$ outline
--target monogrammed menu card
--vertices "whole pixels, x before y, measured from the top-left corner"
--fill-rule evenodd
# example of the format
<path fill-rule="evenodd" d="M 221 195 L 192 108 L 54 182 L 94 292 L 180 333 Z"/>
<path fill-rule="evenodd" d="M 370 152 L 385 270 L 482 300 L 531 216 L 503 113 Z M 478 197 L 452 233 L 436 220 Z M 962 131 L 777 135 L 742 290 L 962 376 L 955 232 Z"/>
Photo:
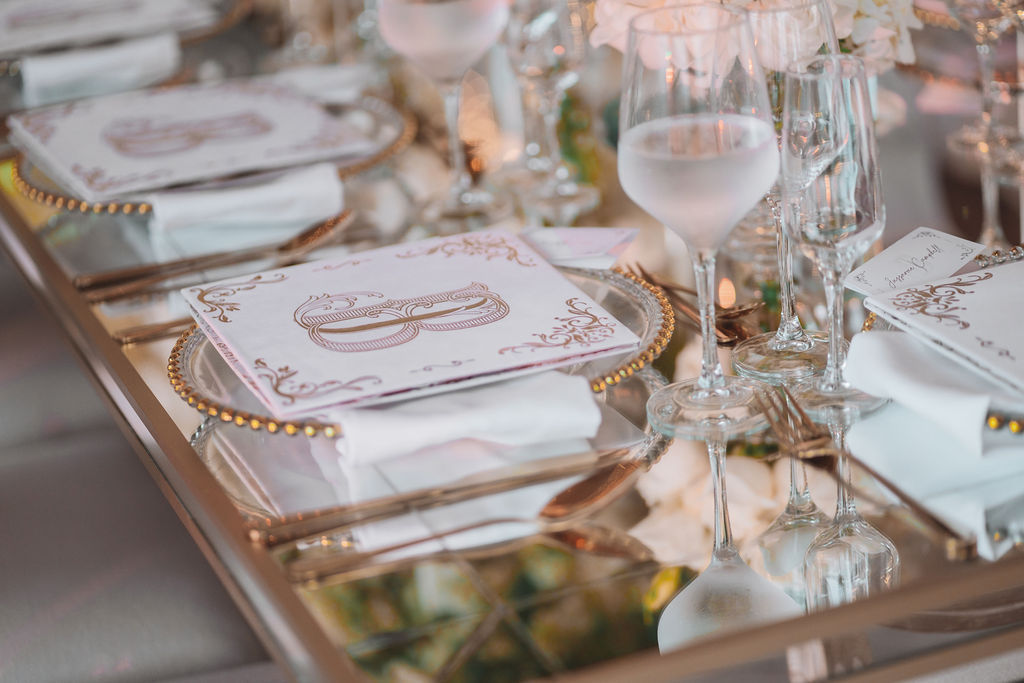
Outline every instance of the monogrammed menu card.
<path fill-rule="evenodd" d="M 367 153 L 376 145 L 350 123 L 331 116 L 322 105 L 285 87 L 263 82 L 233 81 L 224 83 L 142 91 L 81 100 L 16 114 L 8 118 L 12 142 L 68 192 L 91 202 L 106 201 L 156 189 L 250 171 L 295 165 Z"/>
<path fill-rule="evenodd" d="M 946 277 L 893 292 L 871 296 L 865 300 L 865 306 L 913 335 L 930 343 L 939 351 L 961 364 L 979 371 L 1000 384 L 1018 392 L 1024 392 L 1024 320 L 1016 314 L 1024 287 L 1024 262 L 1017 262 L 968 273 Z"/>
<path fill-rule="evenodd" d="M 195 317 L 225 359 L 276 417 L 311 415 L 328 406 L 379 403 L 485 383 L 634 349 L 640 340 L 514 235 L 501 231 L 487 231 L 408 243 L 182 290 Z"/>

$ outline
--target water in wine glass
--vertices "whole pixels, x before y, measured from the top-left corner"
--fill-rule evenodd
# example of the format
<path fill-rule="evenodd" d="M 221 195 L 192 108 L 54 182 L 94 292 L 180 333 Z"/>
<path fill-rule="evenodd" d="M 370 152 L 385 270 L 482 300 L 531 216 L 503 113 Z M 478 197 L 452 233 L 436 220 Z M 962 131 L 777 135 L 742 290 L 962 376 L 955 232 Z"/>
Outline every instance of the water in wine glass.
<path fill-rule="evenodd" d="M 669 602 L 660 616 L 658 626 L 658 649 L 663 653 L 682 647 L 694 639 L 721 631 L 749 627 L 761 623 L 786 619 L 802 615 L 803 611 L 794 600 L 773 583 L 758 574 L 743 562 L 733 548 L 726 548 L 717 554 L 708 567 Z"/>
<path fill-rule="evenodd" d="M 429 76 L 438 81 L 449 81 L 459 79 L 493 45 L 504 30 L 509 14 L 508 4 L 503 0 L 450 0 L 441 2 L 403 3 L 382 2 L 378 7 L 378 22 L 381 36 L 391 48 L 414 62 Z"/>
<path fill-rule="evenodd" d="M 759 118 L 738 114 L 682 114 L 642 123 L 626 131 L 619 143 L 618 171 L 622 187 L 633 201 L 682 237 L 691 249 L 717 249 L 737 222 L 756 204 L 775 181 L 780 166 L 775 133 L 770 124 Z"/>

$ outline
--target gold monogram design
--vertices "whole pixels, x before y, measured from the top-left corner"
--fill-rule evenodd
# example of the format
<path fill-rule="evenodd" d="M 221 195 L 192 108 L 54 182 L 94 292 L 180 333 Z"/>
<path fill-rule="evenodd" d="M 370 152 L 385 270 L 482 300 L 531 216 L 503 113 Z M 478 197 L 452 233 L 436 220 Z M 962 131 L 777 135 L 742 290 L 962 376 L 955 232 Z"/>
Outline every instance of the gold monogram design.
<path fill-rule="evenodd" d="M 539 338 L 540 342 L 527 342 L 517 345 L 500 349 L 499 354 L 520 352 L 548 348 L 569 348 L 574 346 L 587 347 L 610 337 L 615 331 L 614 325 L 605 317 L 598 316 L 591 312 L 581 299 L 573 298 L 566 301 L 570 316 L 555 318 L 560 323 L 547 333 L 536 333 L 532 336 Z"/>
<path fill-rule="evenodd" d="M 164 121 L 145 118 L 116 119 L 102 131 L 102 138 L 122 155 L 130 157 L 151 157 L 183 152 L 200 146 L 212 141 L 247 139 L 261 136 L 271 131 L 274 125 L 256 112 L 243 112 L 217 117 Z"/>
<path fill-rule="evenodd" d="M 274 393 L 281 397 L 286 405 L 291 405 L 298 399 L 306 399 L 324 395 L 342 390 L 362 392 L 366 390 L 365 384 L 373 385 L 380 384 L 382 380 L 378 376 L 366 375 L 344 382 L 337 380 L 331 380 L 320 383 L 297 381 L 294 376 L 299 372 L 285 365 L 275 369 L 269 366 L 264 359 L 260 358 L 254 361 L 257 375 L 269 382 Z"/>
<path fill-rule="evenodd" d="M 397 254 L 398 258 L 408 258 L 439 253 L 447 257 L 458 255 L 479 256 L 484 256 L 486 260 L 502 259 L 527 267 L 534 267 L 537 263 L 528 255 L 522 255 L 515 246 L 511 244 L 500 235 L 482 233 L 464 235 L 444 241 L 432 247 L 416 249 L 403 253 Z"/>
<path fill-rule="evenodd" d="M 388 299 L 380 292 L 361 291 L 330 295 L 312 296 L 294 312 L 294 321 L 307 330 L 312 341 L 325 349 L 342 352 L 360 352 L 386 349 L 406 343 L 416 338 L 421 331 L 449 332 L 494 323 L 509 314 L 509 307 L 500 295 L 488 289 L 486 285 L 474 282 L 463 288 L 412 298 Z"/>
<path fill-rule="evenodd" d="M 240 303 L 226 300 L 239 292 L 251 290 L 259 285 L 277 283 L 288 279 L 284 273 L 275 273 L 271 278 L 265 279 L 263 275 L 257 275 L 246 281 L 238 283 L 225 283 L 206 288 L 192 288 L 190 292 L 196 293 L 197 300 L 206 306 L 203 313 L 217 313 L 215 320 L 226 323 L 231 322 L 226 313 L 240 310 Z"/>
<path fill-rule="evenodd" d="M 934 318 L 943 324 L 950 324 L 962 329 L 967 329 L 971 325 L 960 318 L 957 312 L 965 309 L 958 305 L 962 297 L 972 294 L 974 285 L 993 278 L 992 272 L 966 274 L 950 282 L 909 289 L 891 298 L 890 302 L 897 309 L 918 315 Z"/>

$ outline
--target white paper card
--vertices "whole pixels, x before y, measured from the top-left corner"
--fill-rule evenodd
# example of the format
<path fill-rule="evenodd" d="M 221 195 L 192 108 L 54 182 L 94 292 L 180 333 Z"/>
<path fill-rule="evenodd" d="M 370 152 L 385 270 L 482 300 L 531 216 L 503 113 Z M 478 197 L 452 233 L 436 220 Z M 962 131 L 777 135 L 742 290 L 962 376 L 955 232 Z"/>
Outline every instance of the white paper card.
<path fill-rule="evenodd" d="M 638 338 L 555 270 L 521 240 L 504 231 L 487 231 L 391 246 L 340 259 L 315 262 L 182 290 L 183 294 L 218 350 L 276 417 L 313 416 L 317 410 L 336 405 L 362 405 L 409 398 L 495 381 L 637 348 Z"/>
<path fill-rule="evenodd" d="M 563 266 L 590 268 L 610 268 L 627 249 L 640 230 L 629 228 L 565 227 L 536 228 L 521 237 L 541 253 L 551 263 Z"/>
<path fill-rule="evenodd" d="M 965 366 L 981 372 L 994 381 L 1017 392 L 1024 392 L 1024 320 L 1015 313 L 1024 285 L 1024 261 L 953 276 L 886 294 L 867 297 L 865 306 L 906 331 L 931 344 L 940 352 Z"/>
<path fill-rule="evenodd" d="M 215 23 L 218 17 L 213 8 L 202 0 L 6 0 L 0 3 L 0 55 L 20 55 L 48 48 L 95 43 L 104 40 L 146 35 L 163 31 L 174 31 L 198 28 Z"/>
<path fill-rule="evenodd" d="M 898 290 L 924 282 L 928 282 L 953 274 L 984 249 L 983 245 L 929 228 L 919 227 L 890 246 L 851 273 L 844 285 L 854 292 L 865 295 L 881 294 Z"/>
<path fill-rule="evenodd" d="M 331 116 L 320 103 L 287 88 L 267 83 L 233 82 L 134 92 L 84 100 L 12 115 L 8 120 L 12 142 L 69 192 L 92 202 L 123 198 L 135 193 L 244 172 L 297 165 L 369 152 L 376 144 L 351 123 Z"/>

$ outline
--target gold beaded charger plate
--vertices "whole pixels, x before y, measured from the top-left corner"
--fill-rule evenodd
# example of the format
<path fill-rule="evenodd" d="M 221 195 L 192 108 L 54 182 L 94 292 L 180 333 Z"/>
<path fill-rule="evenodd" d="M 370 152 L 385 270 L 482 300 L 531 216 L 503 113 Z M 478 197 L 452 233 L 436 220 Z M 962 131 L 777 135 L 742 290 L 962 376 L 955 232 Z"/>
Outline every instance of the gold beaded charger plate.
<path fill-rule="evenodd" d="M 597 394 L 625 381 L 648 366 L 663 351 L 672 335 L 675 321 L 671 307 L 661 290 L 631 274 L 608 270 L 560 268 L 566 277 L 641 339 L 638 349 L 627 354 L 606 357 L 562 368 L 566 372 L 587 377 Z M 266 415 L 264 406 L 232 369 L 202 331 L 194 325 L 179 338 L 168 361 L 168 373 L 172 386 L 181 398 L 204 414 L 248 430 L 333 438 L 340 435 L 340 427 L 314 419 L 280 420 Z M 549 336 L 548 343 L 572 342 L 573 335 L 586 334 L 587 314 L 582 312 L 579 318 L 566 319 L 563 332 Z M 287 368 L 278 369 L 279 391 L 302 391 L 303 387 L 289 380 Z M 642 415 L 645 406 L 641 402 L 638 409 Z"/>
<path fill-rule="evenodd" d="M 415 507 L 418 493 L 430 493 L 432 504 L 444 505 L 446 495 L 462 500 L 482 495 L 492 495 L 484 490 L 490 488 L 496 493 L 555 480 L 565 480 L 592 473 L 595 469 L 618 462 L 637 460 L 650 464 L 660 458 L 669 442 L 648 425 L 644 408 L 648 397 L 667 383 L 657 370 L 646 367 L 603 392 L 599 400 L 646 434 L 643 440 L 627 448 L 541 457 L 489 470 L 444 484 L 441 491 L 436 483 L 424 484 L 422 492 L 412 489 L 395 490 L 355 502 L 317 510 L 294 511 L 284 515 L 275 512 L 258 491 L 260 487 L 237 462 L 251 454 L 272 454 L 286 470 L 294 463 L 310 460 L 312 451 L 325 437 L 294 438 L 281 431 L 238 429 L 216 417 L 208 417 L 192 436 L 191 445 L 253 529 L 270 530 L 278 525 L 301 520 L 309 520 L 346 509 L 352 512 L 349 523 L 357 523 L 365 517 L 377 520 L 408 513 L 410 504 Z M 599 435 L 595 441 L 595 448 L 602 448 Z M 481 491 L 469 494 L 470 487 Z"/>
<path fill-rule="evenodd" d="M 350 124 L 374 143 L 366 153 L 346 156 L 334 161 L 340 177 L 344 179 L 356 175 L 385 161 L 407 147 L 415 136 L 417 127 L 415 118 L 408 112 L 402 113 L 380 98 L 365 96 L 345 105 L 324 104 L 324 108 L 336 119 Z M 126 199 L 103 202 L 89 202 L 69 194 L 47 175 L 27 155 L 19 154 L 11 169 L 13 186 L 19 194 L 37 203 L 63 211 L 82 213 L 133 216 L 144 216 L 150 214 L 151 206 L 143 201 Z M 176 187 L 192 189 L 208 189 L 229 183 L 234 186 L 243 184 L 250 178 L 262 178 L 268 169 L 258 172 L 241 174 L 234 177 Z"/>

